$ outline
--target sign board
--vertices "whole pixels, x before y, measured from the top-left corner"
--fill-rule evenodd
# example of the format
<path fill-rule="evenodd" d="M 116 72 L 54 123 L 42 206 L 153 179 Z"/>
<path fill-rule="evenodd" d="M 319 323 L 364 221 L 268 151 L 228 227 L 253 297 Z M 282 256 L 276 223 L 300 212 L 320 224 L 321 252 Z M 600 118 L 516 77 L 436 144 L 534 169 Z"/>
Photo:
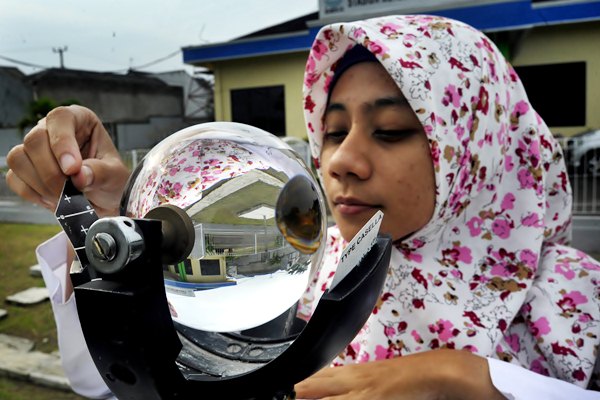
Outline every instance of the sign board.
<path fill-rule="evenodd" d="M 319 0 L 319 19 L 329 21 L 333 20 L 342 21 L 367 18 L 371 16 L 393 14 L 423 13 L 429 11 L 462 7 L 467 7 L 478 6 L 491 3 L 500 3 L 503 1 L 493 0 Z"/>

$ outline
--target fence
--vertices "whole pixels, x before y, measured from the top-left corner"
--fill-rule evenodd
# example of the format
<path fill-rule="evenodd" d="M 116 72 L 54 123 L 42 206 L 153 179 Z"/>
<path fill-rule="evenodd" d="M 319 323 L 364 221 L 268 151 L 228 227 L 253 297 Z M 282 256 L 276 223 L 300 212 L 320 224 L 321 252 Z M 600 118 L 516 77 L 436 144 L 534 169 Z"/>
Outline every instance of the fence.
<path fill-rule="evenodd" d="M 143 158 L 149 151 L 149 149 L 132 149 L 134 150 L 121 151 L 120 154 L 123 161 L 128 168 L 133 171 L 136 166 L 141 162 Z"/>
<path fill-rule="evenodd" d="M 565 138 L 558 139 L 563 149 L 569 178 L 573 192 L 573 213 L 576 215 L 600 215 L 600 146 L 595 148 L 590 138 Z"/>

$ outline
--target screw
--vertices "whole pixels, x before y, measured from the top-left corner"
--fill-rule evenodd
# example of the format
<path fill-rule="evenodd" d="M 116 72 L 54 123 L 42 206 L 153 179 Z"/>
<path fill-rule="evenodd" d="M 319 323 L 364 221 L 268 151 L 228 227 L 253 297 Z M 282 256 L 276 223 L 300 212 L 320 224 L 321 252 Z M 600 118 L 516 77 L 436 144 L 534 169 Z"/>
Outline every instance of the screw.
<path fill-rule="evenodd" d="M 113 237 L 109 233 L 101 232 L 96 234 L 93 238 L 93 243 L 94 245 L 92 249 L 93 255 L 98 259 L 105 262 L 112 261 L 115 257 L 117 252 L 117 248 L 116 243 Z"/>

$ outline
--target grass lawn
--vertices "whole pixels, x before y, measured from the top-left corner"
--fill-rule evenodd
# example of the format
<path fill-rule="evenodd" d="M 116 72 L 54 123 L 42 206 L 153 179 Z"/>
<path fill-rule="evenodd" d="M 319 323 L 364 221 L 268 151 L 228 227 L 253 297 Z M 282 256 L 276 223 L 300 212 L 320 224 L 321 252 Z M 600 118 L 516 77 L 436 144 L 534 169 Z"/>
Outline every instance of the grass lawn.
<path fill-rule="evenodd" d="M 0 400 L 80 400 L 84 398 L 73 393 L 66 392 L 61 390 L 55 390 L 38 386 L 25 382 L 9 379 L 4 377 L 0 377 Z"/>
<path fill-rule="evenodd" d="M 57 346 L 54 320 L 52 314 L 50 303 L 46 302 L 29 307 L 16 306 L 3 301 L 6 297 L 31 287 L 44 287 L 42 277 L 34 277 L 30 275 L 29 267 L 37 263 L 35 256 L 35 249 L 38 244 L 54 235 L 60 230 L 60 226 L 44 225 L 16 224 L 0 223 L 0 298 L 1 302 L 0 307 L 8 311 L 8 316 L 0 321 L 0 332 L 7 334 L 28 338 L 34 341 L 37 350 L 48 352 L 56 350 Z"/>
<path fill-rule="evenodd" d="M 34 341 L 36 351 L 51 352 L 57 350 L 56 330 L 50 304 L 46 302 L 28 307 L 17 306 L 4 302 L 6 297 L 31 287 L 43 287 L 44 283 L 41 277 L 31 277 L 29 267 L 37 263 L 35 256 L 35 249 L 38 244 L 52 236 L 60 230 L 60 226 L 0 223 L 0 308 L 8 310 L 8 316 L 0 321 L 0 333 L 27 338 Z M 73 393 L 38 386 L 33 384 L 0 376 L 0 400 L 75 400 L 83 398 Z"/>

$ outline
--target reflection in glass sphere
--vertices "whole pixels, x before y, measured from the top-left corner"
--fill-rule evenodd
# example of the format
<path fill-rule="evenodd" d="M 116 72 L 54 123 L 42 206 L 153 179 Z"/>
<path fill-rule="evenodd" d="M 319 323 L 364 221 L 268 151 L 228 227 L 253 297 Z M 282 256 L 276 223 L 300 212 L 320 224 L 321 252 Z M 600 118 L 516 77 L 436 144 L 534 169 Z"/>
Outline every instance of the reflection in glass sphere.
<path fill-rule="evenodd" d="M 216 122 L 192 126 L 171 135 L 153 148 L 133 173 L 123 198 L 126 216 L 140 218 L 159 205 L 170 204 L 184 209 L 193 222 L 195 234 L 194 247 L 188 259 L 176 265 L 164 266 L 165 287 L 173 320 L 193 328 L 207 331 L 230 332 L 252 328 L 270 321 L 296 304 L 308 285 L 313 267 L 319 265 L 324 247 L 324 234 L 326 229 L 325 206 L 318 184 L 309 170 L 295 152 L 280 139 L 260 129 L 238 123 Z"/>
<path fill-rule="evenodd" d="M 298 175 L 291 178 L 282 189 L 277 202 L 276 209 L 276 219 L 277 225 L 282 233 L 289 243 L 297 249 L 304 253 L 309 254 L 316 252 L 321 244 L 322 231 L 321 226 L 322 210 L 319 201 L 319 193 L 314 184 L 310 179 L 303 175 Z"/>

